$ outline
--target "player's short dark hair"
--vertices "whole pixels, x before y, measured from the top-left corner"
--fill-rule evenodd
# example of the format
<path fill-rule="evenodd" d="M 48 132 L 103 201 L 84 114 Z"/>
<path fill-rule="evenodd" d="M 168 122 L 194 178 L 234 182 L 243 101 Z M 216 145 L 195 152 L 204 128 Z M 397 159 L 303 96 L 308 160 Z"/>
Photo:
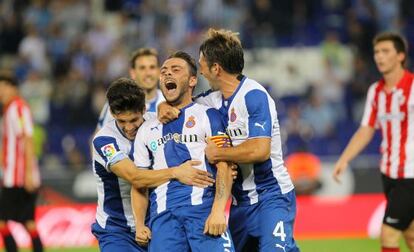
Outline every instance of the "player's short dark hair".
<path fill-rule="evenodd" d="M 169 56 L 168 59 L 174 58 L 178 58 L 182 59 L 187 62 L 190 72 L 190 76 L 197 76 L 197 65 L 195 59 L 193 58 L 187 53 L 183 51 L 176 51 Z"/>
<path fill-rule="evenodd" d="M 375 36 L 373 40 L 373 46 L 374 46 L 380 42 L 386 41 L 390 41 L 393 43 L 394 47 L 398 53 L 404 53 L 405 57 L 404 61 L 402 63 L 403 66 L 405 66 L 407 60 L 408 46 L 405 38 L 401 35 L 397 33 L 393 32 L 384 32 Z"/>
<path fill-rule="evenodd" d="M 143 90 L 139 87 L 133 79 L 122 77 L 112 82 L 108 90 L 106 95 L 110 109 L 113 114 L 117 114 L 130 111 L 133 112 L 143 112 L 145 107 L 145 94 Z"/>
<path fill-rule="evenodd" d="M 231 74 L 241 74 L 243 70 L 244 66 L 244 58 L 243 49 L 239 38 L 238 37 L 238 33 L 235 33 L 229 30 L 217 30 L 210 28 L 207 33 L 207 37 L 201 45 L 199 51 L 202 53 L 206 60 L 209 68 L 215 63 L 219 64 L 225 71 Z"/>
<path fill-rule="evenodd" d="M 1 71 L 0 74 L 0 81 L 6 82 L 9 85 L 16 87 L 18 86 L 18 84 L 17 80 L 13 74 L 9 72 L 3 71 Z"/>
<path fill-rule="evenodd" d="M 158 53 L 156 49 L 152 48 L 140 48 L 138 49 L 132 53 L 130 60 L 130 68 L 135 68 L 135 63 L 137 59 L 138 58 L 144 56 L 154 56 L 157 60 L 157 65 L 159 65 Z"/>

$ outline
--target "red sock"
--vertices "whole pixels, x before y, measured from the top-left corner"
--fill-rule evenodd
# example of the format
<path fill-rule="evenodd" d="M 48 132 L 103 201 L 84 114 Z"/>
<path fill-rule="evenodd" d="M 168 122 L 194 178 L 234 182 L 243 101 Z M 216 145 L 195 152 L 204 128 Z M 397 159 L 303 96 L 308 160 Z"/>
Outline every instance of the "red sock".
<path fill-rule="evenodd" d="M 392 248 L 382 247 L 381 252 L 400 252 L 400 251 L 399 247 L 395 248 Z"/>

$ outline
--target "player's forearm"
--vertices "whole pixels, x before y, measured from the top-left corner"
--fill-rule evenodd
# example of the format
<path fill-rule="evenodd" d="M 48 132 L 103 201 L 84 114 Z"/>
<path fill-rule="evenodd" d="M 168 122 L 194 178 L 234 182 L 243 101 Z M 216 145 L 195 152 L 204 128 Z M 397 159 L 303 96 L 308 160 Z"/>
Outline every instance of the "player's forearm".
<path fill-rule="evenodd" d="M 264 138 L 259 138 L 257 139 L 250 139 L 237 146 L 233 147 L 226 148 L 220 149 L 218 156 L 218 160 L 226 161 L 230 161 L 236 163 L 252 163 L 263 162 L 270 158 L 270 139 Z"/>
<path fill-rule="evenodd" d="M 25 160 L 25 176 L 31 178 L 32 176 L 32 172 L 34 159 L 35 157 L 33 141 L 32 137 L 26 136 L 24 138 L 24 142 Z"/>
<path fill-rule="evenodd" d="M 231 190 L 233 182 L 233 179 L 231 173 L 232 173 L 231 166 L 230 168 L 226 162 L 220 162 L 216 164 L 217 169 L 216 182 L 216 189 L 215 196 L 213 204 L 212 211 L 218 211 L 223 212 L 225 211 L 225 207 L 229 198 L 231 194 Z"/>
<path fill-rule="evenodd" d="M 148 190 L 146 189 L 137 189 L 133 187 L 131 187 L 131 203 L 136 226 L 144 226 L 145 224 L 145 219 L 148 206 Z"/>
<path fill-rule="evenodd" d="M 147 188 L 156 187 L 169 181 L 173 179 L 175 179 L 174 170 L 176 168 L 166 168 L 168 169 L 154 170 L 145 170 L 141 169 L 137 170 L 137 173 L 135 177 L 132 182 L 133 186 L 137 188 Z"/>
<path fill-rule="evenodd" d="M 370 142 L 374 135 L 375 131 L 376 130 L 372 128 L 367 126 L 361 126 L 355 133 L 346 147 L 339 159 L 343 162 L 348 162 L 354 159 L 367 145 Z"/>

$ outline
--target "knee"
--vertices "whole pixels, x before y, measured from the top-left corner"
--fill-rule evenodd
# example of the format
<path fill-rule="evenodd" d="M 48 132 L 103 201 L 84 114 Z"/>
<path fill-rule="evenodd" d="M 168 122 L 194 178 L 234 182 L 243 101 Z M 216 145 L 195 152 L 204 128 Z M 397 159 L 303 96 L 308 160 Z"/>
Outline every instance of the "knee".
<path fill-rule="evenodd" d="M 383 224 L 381 230 L 381 245 L 385 247 L 398 247 L 399 245 L 399 241 L 401 237 L 402 232 L 401 231 L 390 226 L 386 225 Z"/>

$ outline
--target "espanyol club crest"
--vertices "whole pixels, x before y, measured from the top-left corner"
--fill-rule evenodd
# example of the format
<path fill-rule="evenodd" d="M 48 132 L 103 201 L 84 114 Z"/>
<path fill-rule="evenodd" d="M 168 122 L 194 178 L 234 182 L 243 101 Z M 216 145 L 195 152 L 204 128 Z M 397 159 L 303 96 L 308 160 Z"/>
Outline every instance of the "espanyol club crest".
<path fill-rule="evenodd" d="M 231 110 L 230 119 L 231 123 L 232 122 L 236 121 L 237 117 L 236 112 L 235 114 L 235 110 L 233 107 Z"/>
<path fill-rule="evenodd" d="M 195 120 L 194 116 L 190 116 L 187 121 L 185 125 L 187 128 L 191 128 L 195 126 L 196 123 Z"/>

